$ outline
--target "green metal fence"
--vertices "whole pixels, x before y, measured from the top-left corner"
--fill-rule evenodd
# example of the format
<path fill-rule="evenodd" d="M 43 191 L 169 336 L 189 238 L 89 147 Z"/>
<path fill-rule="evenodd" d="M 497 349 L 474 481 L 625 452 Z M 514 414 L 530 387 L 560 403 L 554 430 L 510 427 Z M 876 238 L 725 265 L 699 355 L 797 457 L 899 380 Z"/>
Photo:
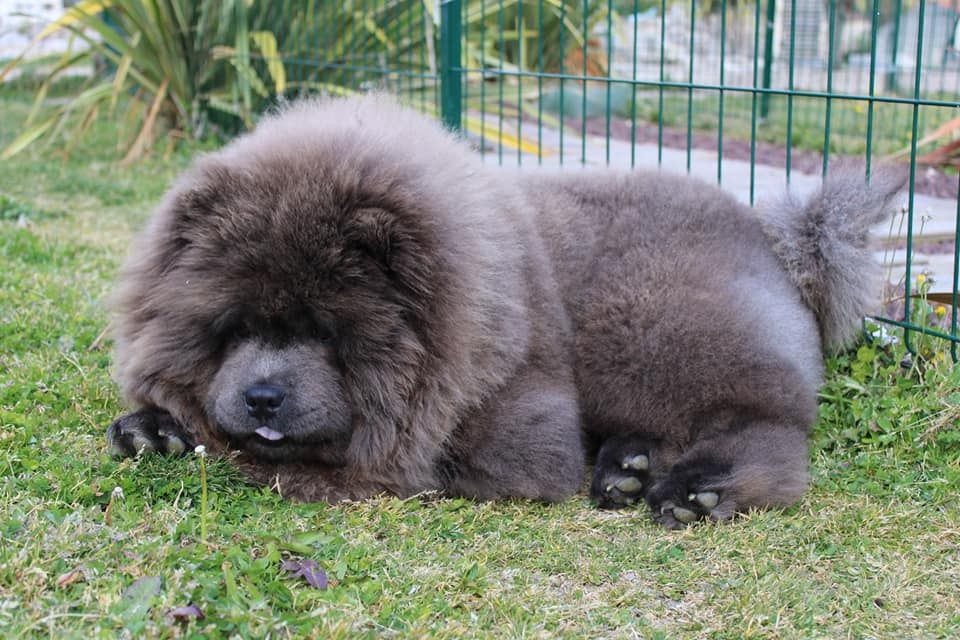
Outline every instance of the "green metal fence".
<path fill-rule="evenodd" d="M 901 221 L 891 227 L 885 254 L 891 283 L 886 311 L 877 321 L 902 328 L 912 351 L 924 351 L 933 339 L 948 340 L 954 361 L 958 355 L 957 306 L 960 164 L 960 110 L 960 8 L 951 0 L 758 0 L 529 0 L 361 0 L 354 2 L 312 2 L 297 8 L 305 21 L 295 37 L 280 45 L 297 86 L 334 92 L 375 89 L 394 91 L 410 104 L 435 115 L 473 141 L 487 161 L 519 165 L 597 164 L 625 167 L 655 166 L 697 174 L 722 184 L 751 204 L 789 188 L 803 189 L 841 160 L 859 162 L 867 175 L 879 160 L 910 163 L 910 183 Z"/>

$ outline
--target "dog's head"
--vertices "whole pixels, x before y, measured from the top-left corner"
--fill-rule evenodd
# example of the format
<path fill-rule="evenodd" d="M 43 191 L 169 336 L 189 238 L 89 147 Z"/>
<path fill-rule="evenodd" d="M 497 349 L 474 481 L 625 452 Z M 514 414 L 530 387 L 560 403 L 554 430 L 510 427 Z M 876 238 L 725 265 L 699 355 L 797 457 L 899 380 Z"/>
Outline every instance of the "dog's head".
<path fill-rule="evenodd" d="M 439 446 L 456 410 L 484 395 L 522 350 L 526 328 L 515 238 L 504 242 L 510 226 L 498 210 L 496 189 L 478 189 L 468 181 L 476 168 L 472 156 L 434 124 L 380 100 L 293 108 L 229 147 L 197 163 L 166 198 L 127 265 L 118 301 L 117 336 L 118 378 L 135 404 L 155 404 L 192 423 L 202 414 L 200 441 L 217 441 L 269 462 L 297 461 L 327 465 L 379 464 L 416 440 Z M 447 418 L 416 422 L 414 415 L 429 410 Z"/>

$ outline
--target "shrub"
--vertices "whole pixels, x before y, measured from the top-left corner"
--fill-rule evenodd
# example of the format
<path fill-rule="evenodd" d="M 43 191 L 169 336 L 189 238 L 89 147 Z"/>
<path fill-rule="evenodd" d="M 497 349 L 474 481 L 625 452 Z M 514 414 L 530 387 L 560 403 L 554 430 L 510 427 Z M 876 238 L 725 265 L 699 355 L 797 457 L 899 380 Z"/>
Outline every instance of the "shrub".
<path fill-rule="evenodd" d="M 258 114 L 277 98 L 302 91 L 336 93 L 379 88 L 397 91 L 429 108 L 436 100 L 438 9 L 434 3 L 409 0 L 385 0 L 381 2 L 317 0 L 296 3 L 249 0 L 81 0 L 38 36 L 38 40 L 65 29 L 84 46 L 54 59 L 37 91 L 34 106 L 21 134 L 2 152 L 8 158 L 42 139 L 68 155 L 102 111 L 122 125 L 118 146 L 127 162 L 141 156 L 164 131 L 172 142 L 181 137 L 198 138 L 215 129 L 230 133 L 252 126 Z M 607 3 L 584 3 L 577 0 L 545 0 L 541 2 L 468 0 L 463 4 L 464 62 L 469 68 L 501 69 L 509 73 L 520 70 L 557 70 L 564 55 L 583 55 L 589 32 L 606 15 Z M 88 77 L 70 100 L 51 105 L 46 100 L 54 82 L 76 72 Z M 16 69 L 26 72 L 39 66 L 21 56 L 0 71 L 0 81 Z M 566 53 L 555 47 L 534 48 L 534 39 L 555 43 L 563 29 Z"/>

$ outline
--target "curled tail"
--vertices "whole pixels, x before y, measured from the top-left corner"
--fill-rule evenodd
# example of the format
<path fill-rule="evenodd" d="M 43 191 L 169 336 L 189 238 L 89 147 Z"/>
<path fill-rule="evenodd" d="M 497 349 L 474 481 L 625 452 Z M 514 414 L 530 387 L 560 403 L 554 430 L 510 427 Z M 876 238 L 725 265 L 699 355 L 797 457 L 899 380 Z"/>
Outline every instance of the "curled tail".
<path fill-rule="evenodd" d="M 892 211 L 891 200 L 904 187 L 905 176 L 902 171 L 889 167 L 873 173 L 869 186 L 861 173 L 845 170 L 828 176 L 821 188 L 804 202 L 789 197 L 763 217 L 764 230 L 771 241 L 773 249 L 800 291 L 804 301 L 817 317 L 824 349 L 831 350 L 841 347 L 854 336 L 860 319 L 878 303 L 880 269 L 869 248 L 868 229 L 887 218 Z"/>

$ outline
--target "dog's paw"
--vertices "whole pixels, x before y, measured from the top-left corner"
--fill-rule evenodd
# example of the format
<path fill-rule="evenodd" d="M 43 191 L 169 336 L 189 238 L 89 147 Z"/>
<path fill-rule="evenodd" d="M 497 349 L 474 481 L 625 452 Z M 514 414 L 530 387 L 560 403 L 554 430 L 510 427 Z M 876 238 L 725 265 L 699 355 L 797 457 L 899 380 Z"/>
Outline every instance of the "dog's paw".
<path fill-rule="evenodd" d="M 701 520 L 727 520 L 733 515 L 734 507 L 726 497 L 723 488 L 723 482 L 729 470 L 723 465 L 705 461 L 700 463 L 685 463 L 674 467 L 668 476 L 653 486 L 646 495 L 646 500 L 652 511 L 655 520 L 670 529 L 678 529 Z"/>
<path fill-rule="evenodd" d="M 132 457 L 147 453 L 158 453 L 172 455 L 181 455 L 193 448 L 190 439 L 168 412 L 154 408 L 147 408 L 120 417 L 109 426 L 107 432 L 108 445 L 112 454 L 118 457 Z"/>
<path fill-rule="evenodd" d="M 642 499 L 650 483 L 650 448 L 643 438 L 608 438 L 599 451 L 591 485 L 591 496 L 600 508 L 613 509 L 633 505 Z"/>
<path fill-rule="evenodd" d="M 723 519 L 714 516 L 713 510 L 720 501 L 720 494 L 710 491 L 688 494 L 685 500 L 678 504 L 671 500 L 665 500 L 651 506 L 655 520 L 670 529 L 677 529 L 682 528 L 699 520 L 708 519 Z"/>

